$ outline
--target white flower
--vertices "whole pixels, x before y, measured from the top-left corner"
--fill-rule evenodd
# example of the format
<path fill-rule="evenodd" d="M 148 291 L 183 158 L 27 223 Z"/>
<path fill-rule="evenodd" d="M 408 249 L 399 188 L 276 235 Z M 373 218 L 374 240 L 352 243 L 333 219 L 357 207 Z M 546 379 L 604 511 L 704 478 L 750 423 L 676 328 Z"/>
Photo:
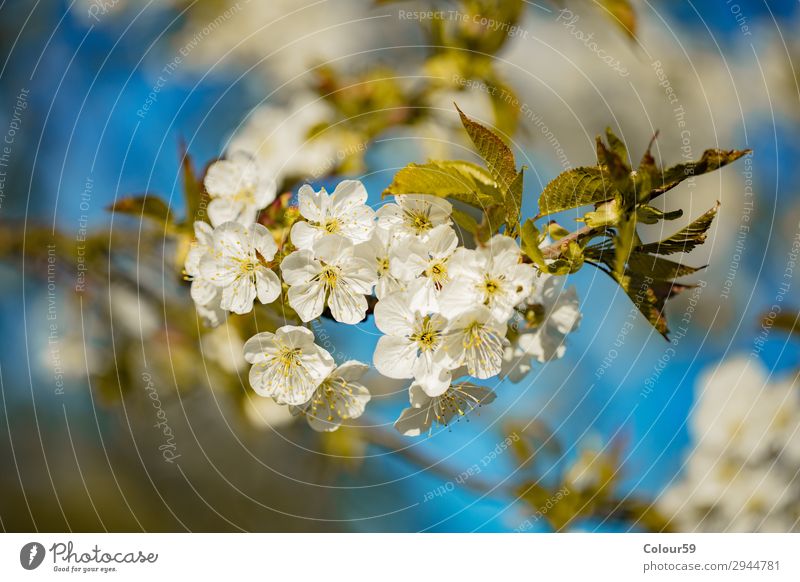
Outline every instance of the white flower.
<path fill-rule="evenodd" d="M 299 249 L 311 249 L 316 241 L 327 235 L 341 235 L 356 244 L 368 241 L 373 234 L 375 212 L 366 204 L 368 193 L 360 181 L 346 180 L 339 183 L 331 196 L 323 188 L 316 193 L 310 185 L 303 185 L 298 192 L 299 210 L 305 221 L 296 222 L 291 229 L 291 241 Z"/>
<path fill-rule="evenodd" d="M 330 353 L 315 344 L 313 333 L 306 328 L 288 325 L 280 328 L 274 333 L 264 332 L 255 335 L 246 342 L 244 348 L 245 359 L 252 364 L 249 375 L 250 384 L 256 392 L 262 396 L 273 397 L 279 404 L 300 405 L 310 400 L 316 389 L 335 368 L 335 363 Z"/>
<path fill-rule="evenodd" d="M 191 296 L 195 304 L 197 312 L 203 319 L 205 324 L 210 327 L 216 327 L 224 320 L 225 312 L 220 306 L 222 298 L 222 290 L 212 283 L 204 279 L 201 274 L 200 265 L 202 258 L 213 248 L 213 229 L 207 222 L 195 221 L 194 226 L 195 238 L 186 256 L 184 270 L 186 275 L 191 281 Z"/>
<path fill-rule="evenodd" d="M 532 355 L 527 353 L 519 346 L 518 340 L 519 336 L 513 335 L 509 345 L 504 348 L 501 370 L 501 378 L 509 378 L 512 382 L 518 383 L 524 379 L 532 369 Z"/>
<path fill-rule="evenodd" d="M 442 289 L 450 280 L 448 261 L 459 243 L 455 231 L 447 225 L 440 225 L 431 230 L 425 243 L 415 240 L 402 241 L 397 250 L 395 260 L 392 265 L 392 274 L 406 283 L 415 308 L 422 312 L 437 312 L 439 308 L 438 298 Z"/>
<path fill-rule="evenodd" d="M 564 278 L 542 274 L 535 281 L 534 289 L 526 301 L 527 307 L 535 312 L 537 318 L 528 324 L 535 326 L 535 330 L 529 333 L 522 333 L 519 338 L 519 343 L 523 350 L 541 363 L 563 357 L 566 349 L 565 336 L 577 330 L 582 316 L 579 309 L 579 302 L 574 286 L 564 290 Z"/>
<path fill-rule="evenodd" d="M 355 251 L 356 255 L 364 258 L 374 264 L 378 274 L 378 278 L 375 288 L 375 295 L 379 300 L 391 293 L 405 289 L 405 284 L 391 272 L 391 267 L 396 257 L 397 247 L 400 243 L 391 234 L 391 232 L 378 226 L 374 231 L 371 239 L 364 243 L 357 245 Z"/>
<path fill-rule="evenodd" d="M 800 529 L 800 497 L 797 492 L 800 481 L 796 474 L 796 467 L 788 470 L 776 465 L 743 466 L 734 459 L 726 456 L 721 457 L 701 447 L 690 455 L 681 480 L 671 485 L 657 500 L 657 509 L 681 531 L 722 532 L 791 532 Z"/>
<path fill-rule="evenodd" d="M 690 420 L 690 431 L 694 439 L 705 449 L 734 458 L 741 463 L 754 463 L 766 460 L 777 454 L 787 457 L 795 464 L 800 463 L 800 397 L 797 392 L 797 385 L 790 381 L 771 381 L 767 371 L 762 363 L 755 359 L 744 357 L 735 357 L 707 371 L 698 382 L 697 406 Z"/>
<path fill-rule="evenodd" d="M 365 296 L 371 293 L 378 276 L 373 266 L 365 259 L 354 256 L 354 247 L 351 241 L 338 235 L 329 235 L 318 240 L 314 245 L 313 250 L 301 250 L 293 252 L 282 261 L 281 268 L 284 280 L 290 287 L 288 293 L 289 304 L 305 323 L 321 315 L 326 301 L 335 320 L 343 323 L 354 324 L 364 319 L 368 305 Z"/>
<path fill-rule="evenodd" d="M 448 357 L 442 349 L 444 328 L 447 321 L 438 314 L 426 315 L 417 310 L 412 310 L 408 293 L 398 292 L 388 296 L 377 303 L 374 311 L 375 323 L 379 330 L 385 334 L 378 341 L 374 355 L 374 364 L 378 371 L 385 376 L 396 379 L 415 378 L 428 394 L 436 397 L 449 387 L 451 378 Z"/>
<path fill-rule="evenodd" d="M 241 371 L 246 367 L 247 363 L 243 356 L 243 348 L 244 344 L 235 326 L 227 324 L 201 336 L 202 355 L 217 363 L 224 370 L 229 373 L 234 374 Z"/>
<path fill-rule="evenodd" d="M 707 370 L 698 381 L 695 406 L 689 418 L 689 425 L 694 447 L 687 460 L 680 481 L 672 485 L 658 499 L 658 508 L 682 530 L 711 531 L 776 531 L 780 532 L 797 531 L 800 526 L 800 476 L 796 470 L 800 459 L 800 400 L 796 374 L 784 379 L 772 380 L 766 368 L 759 360 L 750 357 L 735 357 Z"/>
<path fill-rule="evenodd" d="M 420 194 L 410 195 L 395 195 L 395 203 L 388 203 L 381 207 L 377 213 L 379 226 L 391 231 L 398 237 L 415 236 L 425 241 L 433 229 L 438 226 L 451 224 L 450 217 L 452 210 L 452 204 L 445 199 L 433 196 Z"/>
<path fill-rule="evenodd" d="M 565 340 L 567 335 L 577 329 L 582 316 L 579 309 L 579 303 L 574 286 L 564 290 L 564 278 L 541 273 L 534 280 L 532 291 L 528 297 L 518 308 L 526 313 L 524 318 L 516 314 L 514 321 L 516 329 L 511 335 L 511 344 L 504 352 L 503 375 L 510 377 L 513 382 L 519 382 L 530 369 L 531 358 L 542 363 L 563 357 L 566 350 Z"/>
<path fill-rule="evenodd" d="M 449 262 L 450 281 L 443 289 L 439 299 L 440 310 L 446 317 L 452 317 L 477 304 L 487 305 L 497 321 L 506 321 L 513 315 L 515 307 L 530 294 L 535 274 L 534 267 L 520 262 L 521 251 L 515 240 L 503 235 L 495 235 L 485 246 L 476 250 L 458 249 L 453 255 Z"/>
<path fill-rule="evenodd" d="M 208 208 L 208 214 L 211 224 L 216 227 L 226 222 L 235 221 L 247 226 L 256 221 L 259 212 L 276 198 L 276 184 L 271 174 L 246 156 L 235 156 L 230 159 L 217 161 L 210 166 L 204 180 L 205 187 L 211 199 Z"/>
<path fill-rule="evenodd" d="M 221 308 L 239 314 L 247 313 L 252 310 L 256 296 L 260 302 L 265 304 L 273 302 L 280 294 L 281 286 L 277 275 L 264 264 L 271 261 L 277 251 L 277 246 L 269 231 L 262 225 L 256 223 L 246 227 L 236 222 L 225 222 L 213 231 L 211 248 L 203 257 L 200 263 L 200 268 L 203 279 L 222 289 Z"/>
<path fill-rule="evenodd" d="M 411 407 L 404 410 L 394 424 L 395 428 L 405 436 L 418 436 L 430 430 L 434 421 L 446 427 L 453 418 L 459 419 L 480 405 L 491 403 L 496 398 L 495 393 L 487 388 L 465 382 L 451 386 L 442 394 L 431 398 L 418 383 L 412 384 L 409 389 Z"/>
<path fill-rule="evenodd" d="M 280 182 L 286 177 L 305 178 L 318 177 L 332 169 L 337 160 L 338 141 L 329 130 L 310 137 L 314 128 L 331 122 L 335 112 L 323 99 L 313 94 L 303 93 L 286 106 L 268 104 L 259 106 L 250 113 L 246 121 L 231 138 L 226 149 L 226 156 L 231 156 L 243 153 L 252 157 Z"/>
<path fill-rule="evenodd" d="M 337 430 L 344 420 L 360 417 L 370 399 L 370 394 L 367 388 L 359 381 L 369 368 L 368 365 L 351 359 L 338 367 L 319 385 L 308 402 L 297 406 L 290 407 L 292 414 L 305 416 L 312 429 L 321 432 L 329 432 Z"/>
<path fill-rule="evenodd" d="M 492 377 L 500 373 L 504 352 L 504 347 L 509 344 L 505 337 L 506 331 L 506 324 L 497 322 L 488 308 L 482 305 L 478 305 L 449 321 L 444 331 L 444 339 L 443 348 L 448 357 L 452 360 L 451 367 L 465 365 L 470 376 L 485 379 Z"/>

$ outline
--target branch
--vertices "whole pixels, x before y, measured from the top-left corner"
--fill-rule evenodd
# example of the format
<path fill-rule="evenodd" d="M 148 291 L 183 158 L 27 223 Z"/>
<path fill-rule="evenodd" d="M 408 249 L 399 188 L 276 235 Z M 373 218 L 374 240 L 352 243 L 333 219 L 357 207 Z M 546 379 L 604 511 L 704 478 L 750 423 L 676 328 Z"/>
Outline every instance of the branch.
<path fill-rule="evenodd" d="M 569 234 L 560 240 L 541 248 L 543 256 L 547 259 L 555 259 L 563 252 L 570 242 L 577 240 L 582 237 L 587 236 L 593 236 L 605 229 L 601 229 L 585 226 Z"/>

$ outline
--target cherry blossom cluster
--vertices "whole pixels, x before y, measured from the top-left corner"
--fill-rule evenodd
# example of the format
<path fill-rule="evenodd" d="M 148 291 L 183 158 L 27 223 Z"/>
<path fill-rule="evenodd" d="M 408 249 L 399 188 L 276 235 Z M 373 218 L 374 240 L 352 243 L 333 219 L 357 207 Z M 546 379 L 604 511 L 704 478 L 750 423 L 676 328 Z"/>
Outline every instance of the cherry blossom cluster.
<path fill-rule="evenodd" d="M 342 180 L 331 194 L 304 184 L 297 192 L 299 219 L 292 225 L 288 241 L 279 240 L 257 220 L 260 211 L 275 199 L 275 184 L 250 157 L 235 155 L 211 165 L 204 183 L 211 199 L 208 211 L 210 223 L 195 222 L 195 238 L 184 268 L 191 281 L 191 295 L 207 326 L 219 325 L 227 313 L 247 314 L 257 301 L 266 305 L 281 298 L 296 314 L 295 324 L 255 335 L 244 346 L 244 358 L 251 364 L 249 381 L 256 392 L 305 417 L 314 430 L 329 431 L 362 414 L 371 395 L 361 381 L 370 366 L 353 360 L 337 366 L 329 352 L 316 344 L 313 332 L 303 325 L 324 316 L 345 324 L 357 324 L 373 313 L 375 325 L 381 333 L 372 359 L 376 371 L 388 378 L 410 380 L 408 407 L 394 424 L 403 435 L 415 436 L 430 430 L 434 422 L 443 425 L 494 399 L 494 392 L 473 381 L 509 377 L 516 382 L 527 373 L 533 360 L 542 362 L 563 356 L 565 336 L 579 326 L 580 314 L 574 290 L 564 291 L 562 278 L 546 275 L 524 260 L 517 240 L 499 233 L 473 250 L 462 245 L 451 218 L 452 206 L 446 199 L 425 195 L 399 195 L 375 211 L 367 203 L 368 193 L 360 181 Z"/>

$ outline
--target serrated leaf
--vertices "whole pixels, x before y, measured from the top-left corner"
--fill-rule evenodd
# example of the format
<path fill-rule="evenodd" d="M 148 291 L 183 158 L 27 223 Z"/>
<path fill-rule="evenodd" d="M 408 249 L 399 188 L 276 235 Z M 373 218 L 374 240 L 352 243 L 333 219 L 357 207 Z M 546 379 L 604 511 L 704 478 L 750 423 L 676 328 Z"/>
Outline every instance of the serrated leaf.
<path fill-rule="evenodd" d="M 750 153 L 752 150 L 731 150 L 709 149 L 703 153 L 700 160 L 676 165 L 663 171 L 659 179 L 653 184 L 654 188 L 650 195 L 651 200 L 678 185 L 686 179 L 712 172 L 733 162 Z"/>
<path fill-rule="evenodd" d="M 616 197 L 617 191 L 610 178 L 600 167 L 580 167 L 563 172 L 546 186 L 539 199 L 539 215 L 543 216 L 562 211 L 589 205 L 598 204 Z"/>
<path fill-rule="evenodd" d="M 456 105 L 462 123 L 480 156 L 484 159 L 490 174 L 502 192 L 507 192 L 517 176 L 516 164 L 514 156 L 511 150 L 506 144 L 496 133 L 479 123 L 474 121 L 464 114 Z"/>
<path fill-rule="evenodd" d="M 480 166 L 466 161 L 432 161 L 425 164 L 410 164 L 399 171 L 382 195 L 424 194 L 451 198 L 481 209 L 504 203 L 504 197 L 490 174 Z"/>
<path fill-rule="evenodd" d="M 651 278 L 668 281 L 693 274 L 705 267 L 692 267 L 654 255 L 634 252 L 630 255 L 625 273 L 653 277 Z"/>
<path fill-rule="evenodd" d="M 658 242 L 641 245 L 637 248 L 638 252 L 665 255 L 681 252 L 689 252 L 699 245 L 703 244 L 707 237 L 707 233 L 713 222 L 719 208 L 719 201 L 715 206 L 685 227 L 666 239 Z"/>
<path fill-rule="evenodd" d="M 609 145 L 605 144 L 599 135 L 596 139 L 596 146 L 598 165 L 610 178 L 612 183 L 619 195 L 614 197 L 619 201 L 618 210 L 628 212 L 634 208 L 637 200 L 633 175 L 628 160 L 627 148 L 610 128 L 606 128 L 606 135 Z"/>
<path fill-rule="evenodd" d="M 520 216 L 522 200 L 524 175 L 524 167 L 517 175 L 506 193 L 505 199 L 506 221 L 509 236 L 516 237 L 516 233 L 519 227 Z"/>
<path fill-rule="evenodd" d="M 609 146 L 609 150 L 625 164 L 629 169 L 629 157 L 627 148 L 622 140 L 619 139 L 609 126 L 606 129 L 606 136 Z"/>
<path fill-rule="evenodd" d="M 148 194 L 140 196 L 135 196 L 123 198 L 108 207 L 109 211 L 145 218 L 162 225 L 172 225 L 172 214 L 166 203 L 160 198 L 154 195 Z"/>
<path fill-rule="evenodd" d="M 668 339 L 669 329 L 663 312 L 668 299 L 692 287 L 674 282 L 657 280 L 650 277 L 634 274 L 630 274 L 618 279 L 620 285 L 633 302 L 637 308 L 654 328 L 666 339 Z"/>

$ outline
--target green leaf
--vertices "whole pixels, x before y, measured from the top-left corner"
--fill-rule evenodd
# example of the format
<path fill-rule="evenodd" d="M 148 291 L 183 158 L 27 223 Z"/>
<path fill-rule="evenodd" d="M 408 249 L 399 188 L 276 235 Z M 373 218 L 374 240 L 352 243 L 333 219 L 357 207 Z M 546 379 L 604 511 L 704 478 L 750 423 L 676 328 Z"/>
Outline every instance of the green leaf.
<path fill-rule="evenodd" d="M 545 266 L 546 262 L 539 245 L 541 244 L 542 238 L 541 234 L 532 219 L 527 219 L 523 225 L 521 231 L 521 248 L 524 254 L 535 264 L 541 266 Z"/>
<path fill-rule="evenodd" d="M 539 215 L 543 216 L 566 210 L 599 203 L 614 199 L 617 193 L 608 174 L 598 167 L 580 167 L 563 172 L 546 186 L 539 199 Z"/>
<path fill-rule="evenodd" d="M 627 148 L 622 140 L 619 139 L 609 126 L 606 129 L 606 136 L 609 146 L 609 150 L 629 168 L 628 163 L 629 156 Z"/>
<path fill-rule="evenodd" d="M 505 199 L 506 221 L 509 231 L 509 236 L 515 237 L 519 226 L 523 189 L 524 167 L 517 175 L 507 192 Z"/>
<path fill-rule="evenodd" d="M 506 213 L 504 205 L 499 204 L 489 207 L 484 213 L 484 217 L 478 228 L 477 237 L 480 242 L 487 242 L 505 223 L 505 217 Z"/>
<path fill-rule="evenodd" d="M 703 244 L 707 237 L 707 233 L 719 209 L 719 201 L 717 204 L 705 213 L 685 227 L 666 239 L 658 242 L 645 244 L 637 247 L 637 251 L 643 253 L 651 253 L 665 255 L 681 252 L 689 252 L 699 245 Z"/>
<path fill-rule="evenodd" d="M 107 208 L 109 211 L 145 218 L 161 225 L 171 226 L 173 222 L 171 211 L 165 202 L 160 198 L 154 195 L 146 194 L 145 195 L 122 198 Z"/>
<path fill-rule="evenodd" d="M 462 229 L 468 232 L 474 236 L 478 235 L 479 225 L 476 219 L 468 213 L 453 207 L 451 215 L 456 224 Z"/>
<path fill-rule="evenodd" d="M 548 224 L 546 228 L 547 235 L 555 241 L 558 241 L 570 234 L 568 230 L 559 225 L 555 220 L 551 220 Z"/>
<path fill-rule="evenodd" d="M 637 207 L 637 217 L 638 221 L 644 224 L 656 224 L 662 220 L 674 220 L 681 217 L 684 212 L 680 209 L 675 211 L 667 212 L 662 211 L 654 207 L 644 204 L 642 204 Z"/>
<path fill-rule="evenodd" d="M 483 210 L 493 205 L 504 203 L 504 197 L 490 174 L 478 165 L 464 161 L 431 161 L 425 164 L 410 164 L 399 171 L 382 195 L 426 194 L 454 199 Z"/>
<path fill-rule="evenodd" d="M 619 204 L 617 200 L 612 200 L 602 203 L 597 206 L 596 210 L 585 214 L 582 219 L 589 227 L 598 228 L 616 225 L 621 216 L 619 208 Z"/>
<path fill-rule="evenodd" d="M 499 136 L 491 130 L 467 117 L 456 105 L 462 123 L 479 154 L 483 158 L 492 177 L 502 192 L 507 192 L 517 177 L 515 158 L 511 150 Z"/>
<path fill-rule="evenodd" d="M 693 267 L 663 258 L 655 255 L 633 252 L 628 259 L 628 264 L 626 270 L 626 274 L 633 274 L 652 277 L 652 278 L 666 281 L 670 281 L 680 277 L 687 276 L 695 273 L 705 267 Z"/>
<path fill-rule="evenodd" d="M 676 165 L 663 171 L 658 181 L 654 184 L 655 188 L 650 195 L 650 200 L 675 187 L 688 178 L 712 172 L 733 162 L 750 153 L 752 150 L 731 150 L 709 149 L 703 153 L 700 160 Z"/>
<path fill-rule="evenodd" d="M 657 280 L 646 275 L 630 274 L 619 278 L 618 282 L 640 312 L 644 315 L 647 320 L 664 338 L 668 339 L 669 329 L 663 314 L 666 302 L 670 298 L 692 287 L 674 282 Z"/>
<path fill-rule="evenodd" d="M 636 219 L 635 214 L 623 219 L 620 223 L 617 233 L 614 238 L 614 244 L 615 250 L 613 271 L 616 278 L 621 279 L 626 270 L 626 266 L 636 242 L 637 237 L 636 232 Z"/>

